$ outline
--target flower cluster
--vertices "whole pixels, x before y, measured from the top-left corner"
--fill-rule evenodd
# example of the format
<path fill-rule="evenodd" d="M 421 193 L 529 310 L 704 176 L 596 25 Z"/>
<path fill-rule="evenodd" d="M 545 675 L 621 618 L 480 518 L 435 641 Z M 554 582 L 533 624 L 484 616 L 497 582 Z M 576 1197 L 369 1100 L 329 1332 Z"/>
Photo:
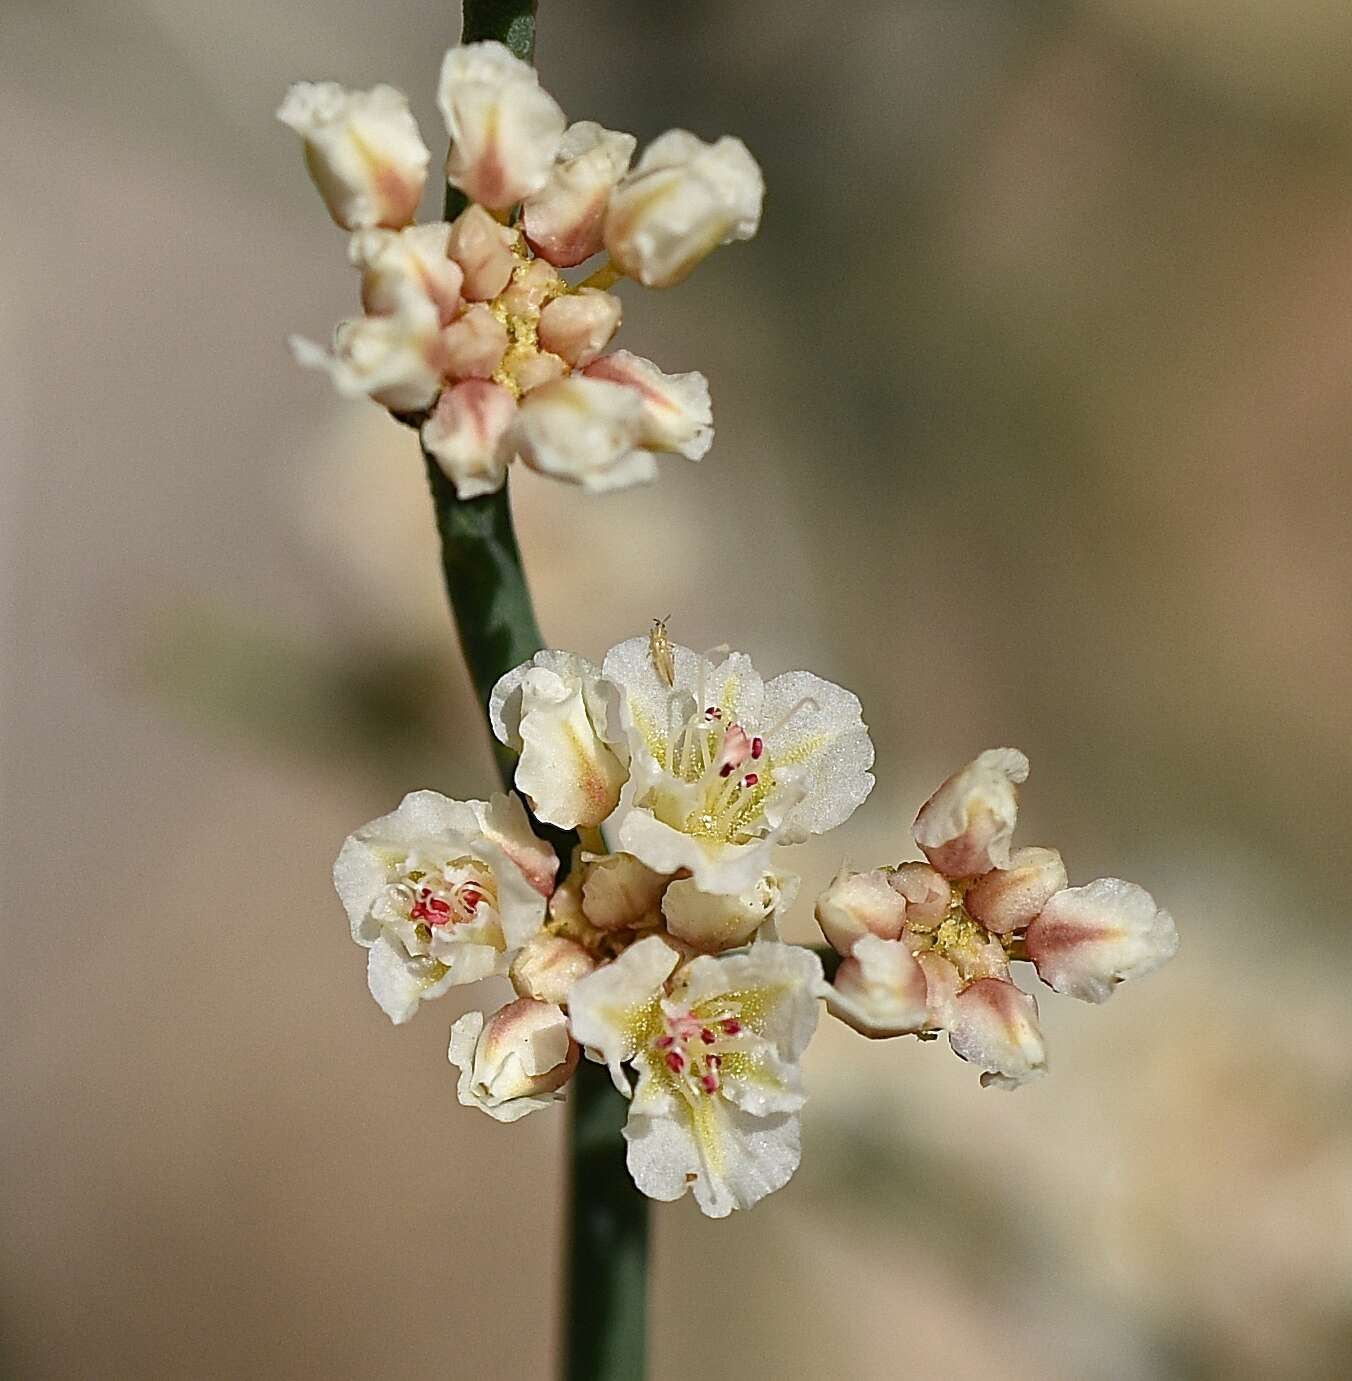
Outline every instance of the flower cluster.
<path fill-rule="evenodd" d="M 1028 775 L 1028 760 L 1015 749 L 988 750 L 944 783 L 920 810 L 912 833 L 926 860 L 865 872 L 842 871 L 817 901 L 817 919 L 831 946 L 843 957 L 827 1001 L 831 1012 L 868 1037 L 948 1035 L 954 1053 L 983 1070 L 981 1084 L 1010 1088 L 1045 1073 L 1046 1059 L 1036 1000 L 1011 981 L 1010 960 L 1029 960 L 1044 983 L 1061 993 L 1097 1003 L 1105 1001 L 1119 982 L 1152 972 L 1176 953 L 1178 939 L 1173 920 L 1141 886 L 1110 877 L 1072 888 L 1058 850 L 1039 847 L 1010 848 L 1017 817 L 1017 787 Z"/>
<path fill-rule="evenodd" d="M 713 442 L 708 385 L 700 373 L 665 374 L 653 363 L 623 350 L 605 353 L 621 319 L 621 301 L 606 289 L 623 276 L 657 289 L 678 283 L 718 245 L 752 237 L 759 223 L 764 184 L 757 164 L 741 141 L 727 136 L 710 145 L 684 130 L 672 130 L 652 142 L 631 169 L 636 139 L 587 120 L 571 124 L 528 66 L 495 41 L 451 48 L 442 64 L 438 96 L 451 141 L 445 177 L 470 203 L 454 221 L 413 224 L 431 160 L 403 94 L 388 86 L 351 92 L 331 82 L 293 85 L 277 115 L 303 137 L 307 166 L 337 225 L 351 232 L 349 256 L 360 273 L 363 315 L 338 325 L 332 352 L 299 337 L 291 342 L 300 363 L 326 370 L 344 395 L 369 397 L 420 427 L 423 445 L 465 498 L 496 491 L 516 456 L 538 471 L 599 491 L 652 479 L 658 452 L 700 459 Z M 591 276 L 572 283 L 561 274 L 604 251 L 610 259 Z"/>

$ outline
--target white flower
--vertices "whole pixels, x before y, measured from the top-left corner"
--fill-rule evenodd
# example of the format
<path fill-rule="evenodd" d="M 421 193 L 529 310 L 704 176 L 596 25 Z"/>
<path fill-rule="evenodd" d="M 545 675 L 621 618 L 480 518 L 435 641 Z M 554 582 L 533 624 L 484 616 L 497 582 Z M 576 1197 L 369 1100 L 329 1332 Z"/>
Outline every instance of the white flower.
<path fill-rule="evenodd" d="M 829 1011 L 862 1034 L 874 1038 L 916 1033 L 931 1028 L 931 1013 L 927 975 L 907 944 L 899 939 L 885 939 L 873 933 L 863 935 L 854 944 L 849 957 L 839 967 L 827 998 Z"/>
<path fill-rule="evenodd" d="M 567 122 L 556 102 L 540 86 L 534 68 L 517 58 L 501 43 L 489 41 L 454 47 L 444 56 L 437 97 L 452 143 L 446 166 L 446 178 L 472 201 L 495 211 L 505 210 L 542 189 L 547 182 Z"/>
<path fill-rule="evenodd" d="M 589 661 L 565 652 L 542 651 L 498 680 L 490 696 L 490 722 L 497 738 L 520 755 L 514 784 L 526 795 L 536 816 L 546 822 L 568 829 L 598 825 L 613 812 L 626 776 L 627 743 L 621 720 L 618 693 Z"/>
<path fill-rule="evenodd" d="M 525 234 L 535 252 L 560 268 L 579 264 L 602 249 L 604 219 L 611 191 L 628 169 L 637 141 L 630 134 L 608 130 L 592 120 L 571 124 L 560 141 L 556 162 L 543 189 L 527 200 L 521 210 Z"/>
<path fill-rule="evenodd" d="M 465 1013 L 451 1028 L 448 1059 L 461 1070 L 457 1093 L 460 1104 L 478 1107 L 500 1122 L 513 1122 L 529 1113 L 549 1106 L 561 1098 L 559 1091 L 575 1071 L 580 1051 L 569 1035 L 567 1018 L 558 1006 L 522 997 L 499 1010 L 485 1025 L 482 1012 Z"/>
<path fill-rule="evenodd" d="M 1026 756 L 1014 748 L 989 749 L 942 784 L 917 815 L 912 835 L 934 867 L 949 878 L 974 877 L 994 867 L 1008 868 L 1010 860 L 1010 843 L 1017 818 L 1017 785 L 1027 780 L 1029 765 Z"/>
<path fill-rule="evenodd" d="M 707 379 L 697 371 L 668 376 L 650 361 L 622 349 L 593 361 L 583 371 L 587 376 L 625 385 L 637 392 L 643 404 L 639 444 L 648 449 L 679 454 L 690 460 L 699 460 L 708 452 L 713 440 L 712 412 Z"/>
<path fill-rule="evenodd" d="M 576 292 L 557 297 L 544 306 L 539 319 L 539 342 L 542 348 L 557 355 L 572 367 L 585 366 L 596 360 L 615 333 L 621 321 L 622 305 L 618 297 L 599 289 L 583 287 Z"/>
<path fill-rule="evenodd" d="M 485 380 L 470 379 L 444 390 L 420 432 L 423 446 L 454 484 L 458 498 L 467 499 L 501 489 L 513 451 L 509 433 L 516 414 L 516 402 L 506 389 Z"/>
<path fill-rule="evenodd" d="M 652 454 L 637 448 L 642 428 L 642 402 L 632 389 L 597 379 L 575 376 L 545 384 L 523 398 L 517 418 L 516 443 L 521 459 L 539 472 L 572 482 L 594 492 L 625 487 L 655 478 L 657 466 Z"/>
<path fill-rule="evenodd" d="M 634 944 L 615 961 L 575 985 L 570 996 L 570 1021 L 575 1039 L 605 1060 L 622 1092 L 630 1089 L 620 1065 L 630 1062 L 639 1073 L 625 1130 L 630 1171 L 640 1191 L 657 1200 L 674 1201 L 692 1188 L 701 1210 L 715 1218 L 752 1205 L 789 1181 L 800 1159 L 798 1112 L 804 1100 L 798 1062 L 818 1020 L 817 998 L 824 989 L 819 959 L 807 949 L 766 940 L 739 954 L 694 959 L 671 978 L 679 956 L 654 936 Z"/>
<path fill-rule="evenodd" d="M 795 874 L 767 872 L 749 889 L 736 895 L 700 891 L 692 878 L 683 878 L 670 882 L 662 898 L 661 908 L 669 934 L 698 951 L 716 953 L 746 944 L 780 913 L 792 905 L 798 891 L 800 880 Z"/>
<path fill-rule="evenodd" d="M 633 172 L 623 179 L 611 194 L 604 226 L 604 244 L 619 270 L 648 287 L 668 287 L 680 281 L 718 245 L 751 238 L 758 228 L 765 185 L 758 165 L 740 140 L 725 136 L 710 146 L 687 131 L 677 129 L 662 135 L 645 150 Z"/>
<path fill-rule="evenodd" d="M 396 413 L 419 412 L 432 404 L 441 388 L 445 357 L 445 350 L 436 307 L 429 299 L 409 296 L 389 315 L 363 317 L 343 322 L 335 330 L 333 353 L 300 336 L 290 338 L 292 353 L 299 364 L 327 372 L 339 393 L 348 397 L 368 396 Z"/>
<path fill-rule="evenodd" d="M 306 164 L 334 220 L 345 229 L 380 226 L 397 229 L 413 221 L 422 194 L 430 157 L 403 94 L 383 84 L 366 91 L 348 91 L 333 82 L 293 84 L 276 116 L 303 137 Z"/>
<path fill-rule="evenodd" d="M 1119 982 L 1151 973 L 1176 953 L 1179 941 L 1172 915 L 1158 907 L 1146 889 L 1119 879 L 1107 878 L 1057 892 L 1029 925 L 1024 938 L 1027 951 L 1041 979 L 1056 991 L 1095 1003 L 1105 1002 Z"/>
<path fill-rule="evenodd" d="M 369 950 L 368 981 L 373 997 L 396 1025 L 411 1019 L 421 1002 L 441 995 L 450 987 L 507 972 L 510 955 L 540 929 L 557 864 L 552 849 L 532 834 L 523 807 L 515 797 L 497 795 L 489 802 L 452 800 L 432 790 L 409 793 L 396 810 L 365 825 L 346 840 L 334 865 L 334 884 L 348 914 L 353 940 Z"/>
<path fill-rule="evenodd" d="M 437 308 L 439 325 L 446 326 L 459 314 L 463 271 L 447 254 L 450 226 L 444 222 L 412 226 L 396 232 L 377 228 L 357 230 L 349 243 L 349 258 L 362 273 L 362 306 L 369 315 L 389 315 L 397 312 L 409 295 L 425 297 Z"/>
<path fill-rule="evenodd" d="M 660 666 L 649 637 L 622 642 L 607 653 L 601 674 L 624 692 L 630 747 L 630 775 L 610 824 L 616 844 L 661 873 L 689 870 L 699 890 L 737 894 L 753 887 L 766 871 L 766 856 L 772 844 L 798 842 L 846 821 L 871 790 L 873 749 L 855 695 L 807 672 L 790 672 L 764 684 L 747 657 L 733 652 L 716 664 L 686 648 L 670 645 L 670 665 Z"/>

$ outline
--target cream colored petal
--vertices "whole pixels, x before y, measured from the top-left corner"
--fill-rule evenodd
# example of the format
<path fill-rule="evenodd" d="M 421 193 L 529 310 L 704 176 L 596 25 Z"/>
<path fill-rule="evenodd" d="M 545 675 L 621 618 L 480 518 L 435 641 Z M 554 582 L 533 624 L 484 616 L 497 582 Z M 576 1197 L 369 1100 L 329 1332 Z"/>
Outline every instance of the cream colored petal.
<path fill-rule="evenodd" d="M 928 987 L 925 973 L 907 945 L 900 940 L 886 940 L 870 933 L 857 942 L 850 957 L 839 967 L 827 1000 L 828 1010 L 860 1033 L 873 1039 L 925 1031 L 929 1020 Z"/>
<path fill-rule="evenodd" d="M 485 380 L 469 379 L 444 390 L 420 432 L 423 445 L 454 485 L 459 499 L 467 499 L 498 491 L 505 482 L 508 465 L 514 454 L 510 436 L 517 403 L 508 390 Z"/>
<path fill-rule="evenodd" d="M 913 830 L 914 838 L 934 866 L 948 878 L 977 877 L 993 868 L 1007 868 L 1010 860 L 1010 843 L 1017 819 L 1017 786 L 1026 780 L 1030 764 L 1024 754 L 1013 748 L 988 749 L 942 784 L 917 815 Z"/>

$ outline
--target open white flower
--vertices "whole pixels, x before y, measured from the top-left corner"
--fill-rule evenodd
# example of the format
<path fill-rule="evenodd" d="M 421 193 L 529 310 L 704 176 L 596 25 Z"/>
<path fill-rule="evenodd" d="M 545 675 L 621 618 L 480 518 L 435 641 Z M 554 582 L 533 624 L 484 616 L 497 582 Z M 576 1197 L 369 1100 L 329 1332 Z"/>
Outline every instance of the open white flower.
<path fill-rule="evenodd" d="M 575 1071 L 580 1051 L 569 1035 L 567 1018 L 558 1006 L 523 996 L 499 1010 L 486 1023 L 481 1012 L 465 1013 L 451 1028 L 448 1059 L 461 1070 L 457 1093 L 460 1104 L 478 1107 L 500 1122 L 510 1122 L 555 1103 L 563 1096 L 558 1092 Z"/>
<path fill-rule="evenodd" d="M 620 713 L 619 694 L 591 662 L 569 653 L 545 650 L 501 678 L 490 693 L 489 720 L 497 739 L 520 754 L 514 784 L 526 795 L 537 818 L 566 829 L 599 825 L 614 809 L 627 776 L 627 740 Z"/>
<path fill-rule="evenodd" d="M 472 201 L 495 211 L 505 210 L 542 189 L 547 181 L 566 126 L 565 116 L 553 98 L 540 87 L 535 68 L 515 57 L 502 43 L 487 41 L 454 47 L 447 52 L 441 71 L 437 98 L 452 142 L 446 165 L 446 178 Z"/>
<path fill-rule="evenodd" d="M 430 156 L 403 94 L 390 86 L 380 84 L 368 91 L 347 91 L 335 82 L 297 83 L 291 87 L 276 117 L 303 137 L 306 165 L 334 220 L 345 229 L 381 226 L 398 230 L 413 220 L 423 191 Z"/>
<path fill-rule="evenodd" d="M 622 1064 L 631 1063 L 639 1074 L 625 1129 L 629 1170 L 641 1192 L 657 1200 L 673 1201 L 692 1189 L 702 1211 L 715 1218 L 750 1206 L 788 1181 L 800 1161 L 798 1112 L 804 1101 L 798 1062 L 816 1026 L 822 982 L 820 961 L 810 950 L 770 941 L 756 943 L 749 951 L 717 957 L 699 956 L 674 974 L 679 956 L 659 937 L 635 943 L 615 961 L 575 984 L 570 995 L 570 1021 L 575 1039 L 606 1061 L 620 1090 L 630 1091 Z"/>
<path fill-rule="evenodd" d="M 506 972 L 512 954 L 541 928 L 557 862 L 551 848 L 534 836 L 518 799 L 497 794 L 489 802 L 453 800 L 431 790 L 408 794 L 396 810 L 365 825 L 346 840 L 334 865 L 334 884 L 348 915 L 353 939 L 368 950 L 368 985 L 378 1004 L 396 1025 L 411 1019 L 422 1001 L 439 996 L 451 987 Z"/>
<path fill-rule="evenodd" d="M 684 647 L 669 644 L 655 658 L 653 641 L 645 637 L 625 641 L 607 652 L 601 674 L 623 691 L 630 748 L 630 774 L 610 825 L 617 845 L 661 873 L 689 870 L 700 890 L 736 894 L 754 887 L 767 870 L 767 852 L 773 844 L 798 842 L 846 821 L 871 790 L 873 750 L 855 695 L 808 672 L 789 672 L 764 683 L 746 656 L 732 652 L 716 663 Z"/>
<path fill-rule="evenodd" d="M 725 136 L 711 146 L 687 131 L 675 129 L 659 137 L 644 152 L 633 172 L 623 179 L 611 195 L 604 226 L 604 243 L 618 269 L 648 287 L 668 287 L 677 283 L 719 245 L 751 238 L 758 228 L 765 186 L 758 164 L 740 140 Z"/>
<path fill-rule="evenodd" d="M 555 164 L 544 187 L 526 201 L 521 211 L 524 231 L 536 253 L 560 268 L 579 264 L 602 249 L 604 219 L 612 189 L 627 170 L 637 143 L 631 134 L 608 130 L 595 121 L 581 121 L 569 126 L 559 144 Z"/>

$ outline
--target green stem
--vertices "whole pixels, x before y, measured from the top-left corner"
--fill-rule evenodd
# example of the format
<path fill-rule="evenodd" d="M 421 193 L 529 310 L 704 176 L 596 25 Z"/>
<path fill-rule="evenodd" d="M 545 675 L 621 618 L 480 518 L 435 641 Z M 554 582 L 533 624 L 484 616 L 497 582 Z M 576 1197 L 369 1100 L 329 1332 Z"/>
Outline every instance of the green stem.
<path fill-rule="evenodd" d="M 622 1129 L 628 1108 L 603 1067 L 583 1061 L 569 1088 L 568 1158 L 571 1188 L 567 1218 L 562 1376 L 568 1381 L 641 1381 L 645 1373 L 648 1207 L 627 1173 Z M 543 646 L 513 526 L 507 488 L 480 498 L 461 500 L 434 459 L 425 457 L 441 542 L 444 579 L 464 655 L 481 706 L 486 710 L 491 689 L 501 675 L 528 659 Z M 465 0 L 461 42 L 497 39 L 526 61 L 533 59 L 536 0 Z M 576 836 L 545 829 L 567 868 Z M 510 789 L 515 757 L 501 745 L 495 745 L 499 774 Z M 462 195 L 447 186 L 444 216 L 452 219 L 465 205 Z"/>

